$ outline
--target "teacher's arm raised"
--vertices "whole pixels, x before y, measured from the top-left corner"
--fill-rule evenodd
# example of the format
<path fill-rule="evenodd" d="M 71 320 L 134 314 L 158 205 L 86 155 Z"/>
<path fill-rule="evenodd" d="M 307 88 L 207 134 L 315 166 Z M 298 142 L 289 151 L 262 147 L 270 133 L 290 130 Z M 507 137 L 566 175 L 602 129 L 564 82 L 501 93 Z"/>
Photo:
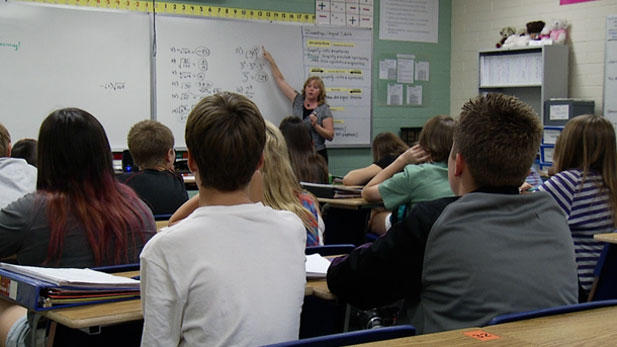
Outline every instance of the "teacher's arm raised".
<path fill-rule="evenodd" d="M 298 93 L 286 82 L 274 59 L 270 53 L 262 46 L 263 55 L 266 60 L 270 63 L 272 73 L 276 83 L 279 88 L 288 99 L 292 102 Z"/>

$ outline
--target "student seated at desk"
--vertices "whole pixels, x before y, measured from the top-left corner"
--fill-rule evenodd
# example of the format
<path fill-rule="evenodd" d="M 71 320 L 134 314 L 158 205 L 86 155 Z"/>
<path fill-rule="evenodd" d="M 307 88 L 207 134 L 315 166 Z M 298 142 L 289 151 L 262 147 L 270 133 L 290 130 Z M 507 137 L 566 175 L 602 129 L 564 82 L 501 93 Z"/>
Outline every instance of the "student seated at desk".
<path fill-rule="evenodd" d="M 11 138 L 7 129 L 0 123 L 0 188 L 1 192 L 0 197 L 0 208 L 4 207 L 15 200 L 28 193 L 33 192 L 36 188 L 37 168 L 27 163 L 24 159 L 11 157 L 12 148 L 11 147 Z"/>
<path fill-rule="evenodd" d="M 266 143 L 264 151 L 264 164 L 261 171 L 264 185 L 264 204 L 278 210 L 287 210 L 293 212 L 302 220 L 307 232 L 306 246 L 314 246 L 323 245 L 323 236 L 325 228 L 321 215 L 317 199 L 310 193 L 301 188 L 288 160 L 288 152 L 285 140 L 279 129 L 266 120 Z M 317 157 L 322 160 L 321 155 Z"/>
<path fill-rule="evenodd" d="M 154 215 L 171 214 L 175 212 L 179 206 L 188 200 L 188 194 L 182 177 L 173 171 L 173 166 L 175 161 L 174 138 L 170 129 L 162 123 L 152 120 L 144 120 L 136 124 L 130 129 L 127 139 L 130 153 L 135 163 L 139 167 L 139 171 L 124 174 L 118 177 L 120 181 L 133 188 L 136 192 L 150 207 Z"/>
<path fill-rule="evenodd" d="M 16 142 L 13 146 L 11 152 L 11 158 L 21 158 L 25 160 L 29 164 L 37 168 L 37 156 L 36 152 L 37 142 L 35 139 L 28 138 L 24 138 Z"/>
<path fill-rule="evenodd" d="M 320 213 L 319 204 L 314 196 L 301 188 L 292 170 L 287 153 L 287 148 L 281 132 L 270 122 L 266 120 L 266 143 L 264 149 L 264 165 L 253 178 L 249 184 L 249 190 L 251 201 L 260 202 L 277 210 L 285 210 L 293 212 L 302 220 L 307 232 L 306 246 L 312 246 L 323 245 L 323 236 L 325 229 L 325 225 Z M 187 216 L 199 207 L 199 193 L 177 210 L 168 221 L 173 224 Z"/>
<path fill-rule="evenodd" d="M 577 303 L 576 265 L 573 245 L 565 216 L 553 198 L 547 192 L 519 195 L 519 189 L 538 150 L 542 134 L 539 118 L 531 108 L 515 97 L 498 94 L 489 94 L 472 99 L 464 105 L 455 131 L 453 145 L 448 161 L 448 175 L 451 188 L 458 196 L 417 203 L 406 218 L 373 243 L 357 248 L 346 257 L 335 259 L 328 270 L 327 279 L 329 290 L 339 298 L 363 309 L 381 306 L 404 298 L 407 317 L 421 334 L 484 325 L 496 315 Z"/>
<path fill-rule="evenodd" d="M 343 184 L 348 186 L 355 185 L 364 185 L 385 168 L 391 164 L 398 156 L 406 151 L 409 147 L 395 134 L 391 132 L 382 132 L 373 139 L 372 147 L 373 163 L 366 167 L 353 170 L 347 173 L 343 178 Z"/>
<path fill-rule="evenodd" d="M 305 246 L 306 232 L 300 218 L 288 211 L 279 211 L 251 201 L 248 186 L 251 179 L 263 163 L 263 151 L 266 138 L 265 123 L 256 105 L 244 96 L 231 93 L 219 93 L 202 99 L 189 114 L 186 126 L 186 141 L 188 149 L 188 163 L 199 187 L 199 207 L 185 219 L 159 232 L 146 246 L 141 255 L 141 285 L 144 320 L 142 346 L 255 346 L 297 339 L 305 288 Z"/>
<path fill-rule="evenodd" d="M 310 132 L 300 118 L 296 117 L 286 117 L 280 123 L 279 128 L 285 139 L 292 168 L 299 182 L 305 182 L 325 184 L 329 183 L 329 174 L 328 165 L 324 157 L 316 153 Z"/>
<path fill-rule="evenodd" d="M 386 211 L 373 211 L 370 223 L 370 229 L 373 233 L 382 234 L 390 228 L 391 223 L 402 219 L 408 210 L 412 208 L 415 203 L 454 195 L 453 194 L 448 183 L 447 172 L 447 160 L 452 144 L 452 136 L 454 129 L 454 121 L 450 116 L 440 115 L 428 120 L 421 131 L 418 144 L 409 149 L 400 155 L 389 165 L 368 182 L 362 191 L 362 197 L 369 202 L 383 201 Z"/>
<path fill-rule="evenodd" d="M 131 263 L 136 262 L 144 244 L 155 232 L 155 224 L 150 210 L 130 188 L 114 179 L 110 146 L 102 125 L 88 112 L 74 108 L 68 108 L 53 112 L 42 123 L 39 134 L 37 191 L 26 195 L 0 210 L 0 258 L 15 254 L 20 265 L 56 267 L 89 267 Z M 13 305 L 2 299 L 0 306 L 0 340 L 22 345 L 31 327 L 25 318 L 25 309 L 15 309 Z M 10 317 L 5 317 L 4 312 L 9 312 Z M 13 306 L 7 311 L 2 309 Z M 22 311 L 18 315 L 13 311 Z"/>
<path fill-rule="evenodd" d="M 582 115 L 573 118 L 567 122 L 555 145 L 553 170 L 557 173 L 537 188 L 541 191 L 546 191 L 552 195 L 566 215 L 574 243 L 578 268 L 579 290 L 579 301 L 586 301 L 594 279 L 594 269 L 605 243 L 593 240 L 593 235 L 599 233 L 610 233 L 616 231 L 617 213 L 617 148 L 614 128 L 610 121 L 601 116 L 591 115 Z"/>

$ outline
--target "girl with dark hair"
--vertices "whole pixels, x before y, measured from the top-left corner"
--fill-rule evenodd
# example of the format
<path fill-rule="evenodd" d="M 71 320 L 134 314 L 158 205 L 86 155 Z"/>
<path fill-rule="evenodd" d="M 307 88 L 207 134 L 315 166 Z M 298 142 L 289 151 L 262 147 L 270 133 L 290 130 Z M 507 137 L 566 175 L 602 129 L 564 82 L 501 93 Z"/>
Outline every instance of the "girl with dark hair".
<path fill-rule="evenodd" d="M 452 145 L 455 122 L 449 115 L 439 115 L 431 118 L 426 122 L 420 134 L 418 143 L 400 155 L 389 165 L 381 171 L 366 184 L 362 191 L 362 197 L 370 202 L 383 201 L 385 208 L 390 211 L 398 211 L 392 214 L 392 221 L 388 212 L 375 213 L 371 218 L 370 225 L 371 232 L 382 234 L 389 229 L 391 223 L 401 219 L 417 202 L 436 199 L 453 195 L 448 180 L 448 172 L 447 161 Z"/>
<path fill-rule="evenodd" d="M 286 117 L 280 123 L 279 128 L 285 139 L 289 151 L 289 155 L 292 167 L 297 178 L 300 182 L 321 183 L 329 183 L 329 174 L 327 164 L 323 158 L 316 153 L 309 133 L 303 123 L 302 120 L 296 117 Z"/>
<path fill-rule="evenodd" d="M 66 108 L 51 113 L 43 122 L 40 129 L 38 143 L 38 168 L 37 191 L 26 195 L 0 210 L 0 258 L 17 254 L 17 262 L 22 265 L 54 267 L 89 267 L 139 262 L 140 252 L 147 240 L 155 234 L 156 230 L 152 212 L 130 188 L 118 182 L 114 177 L 110 146 L 102 125 L 88 112 L 75 108 Z M 0 341 L 13 341 L 24 336 L 30 328 L 25 319 L 25 310 L 17 315 L 9 302 L 0 306 Z"/>
<path fill-rule="evenodd" d="M 385 168 L 389 165 L 401 154 L 409 148 L 407 144 L 398 136 L 391 132 L 382 132 L 375 136 L 373 140 L 372 147 L 373 163 L 369 166 L 353 170 L 347 173 L 343 178 L 343 185 L 364 185 Z"/>

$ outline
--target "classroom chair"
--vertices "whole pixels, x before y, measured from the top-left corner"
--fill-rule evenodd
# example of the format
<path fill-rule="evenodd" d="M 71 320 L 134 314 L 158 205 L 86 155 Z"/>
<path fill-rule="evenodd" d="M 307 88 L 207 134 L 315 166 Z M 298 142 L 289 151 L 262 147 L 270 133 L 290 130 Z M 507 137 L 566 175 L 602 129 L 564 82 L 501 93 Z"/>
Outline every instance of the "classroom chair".
<path fill-rule="evenodd" d="M 594 270 L 594 282 L 587 301 L 593 301 L 617 299 L 617 245 L 611 244 L 607 244 L 604 248 Z"/>
<path fill-rule="evenodd" d="M 322 336 L 285 342 L 276 344 L 269 345 L 268 347 L 306 346 L 304 347 L 314 346 L 325 347 L 342 346 L 359 344 L 405 337 L 414 336 L 416 332 L 416 328 L 411 325 L 401 325 L 376 329 L 362 330 Z"/>
<path fill-rule="evenodd" d="M 138 171 L 136 165 L 135 167 L 134 162 L 129 150 L 123 150 L 122 155 L 121 161 L 122 163 L 122 171 L 125 172 L 131 172 Z"/>
<path fill-rule="evenodd" d="M 617 305 L 617 300 L 605 300 L 603 301 L 598 301 L 569 305 L 547 308 L 522 312 L 499 315 L 490 320 L 486 325 L 488 326 L 535 318 L 575 312 L 603 307 L 612 306 Z"/>
<path fill-rule="evenodd" d="M 317 246 L 310 246 L 306 247 L 305 252 L 306 255 L 309 255 L 317 253 L 322 256 L 345 255 L 350 253 L 356 246 L 352 244 L 327 244 L 329 245 Z"/>
<path fill-rule="evenodd" d="M 371 243 L 377 240 L 377 239 L 381 236 L 371 232 L 367 232 L 365 236 L 366 240 L 366 242 Z"/>
<path fill-rule="evenodd" d="M 156 221 L 166 221 L 170 219 L 172 215 L 173 214 L 156 214 L 158 215 L 154 215 L 155 222 Z"/>

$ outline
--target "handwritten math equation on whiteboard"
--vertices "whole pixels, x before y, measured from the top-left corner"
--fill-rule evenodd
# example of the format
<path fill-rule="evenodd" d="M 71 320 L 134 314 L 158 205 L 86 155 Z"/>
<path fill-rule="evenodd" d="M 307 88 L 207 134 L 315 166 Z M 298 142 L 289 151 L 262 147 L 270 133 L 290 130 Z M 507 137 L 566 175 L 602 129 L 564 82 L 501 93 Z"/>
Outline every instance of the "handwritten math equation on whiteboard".
<path fill-rule="evenodd" d="M 269 79 L 263 59 L 259 59 L 261 50 L 258 46 L 248 47 L 236 46 L 230 56 L 234 58 L 235 69 L 230 70 L 229 77 L 222 84 L 219 77 L 221 72 L 220 59 L 214 58 L 215 53 L 208 46 L 191 47 L 171 46 L 168 52 L 167 68 L 170 94 L 168 104 L 170 109 L 165 111 L 170 112 L 177 121 L 182 123 L 186 121 L 190 112 L 199 101 L 204 97 L 224 91 L 232 91 L 252 99 L 259 88 L 259 84 L 266 83 Z"/>

